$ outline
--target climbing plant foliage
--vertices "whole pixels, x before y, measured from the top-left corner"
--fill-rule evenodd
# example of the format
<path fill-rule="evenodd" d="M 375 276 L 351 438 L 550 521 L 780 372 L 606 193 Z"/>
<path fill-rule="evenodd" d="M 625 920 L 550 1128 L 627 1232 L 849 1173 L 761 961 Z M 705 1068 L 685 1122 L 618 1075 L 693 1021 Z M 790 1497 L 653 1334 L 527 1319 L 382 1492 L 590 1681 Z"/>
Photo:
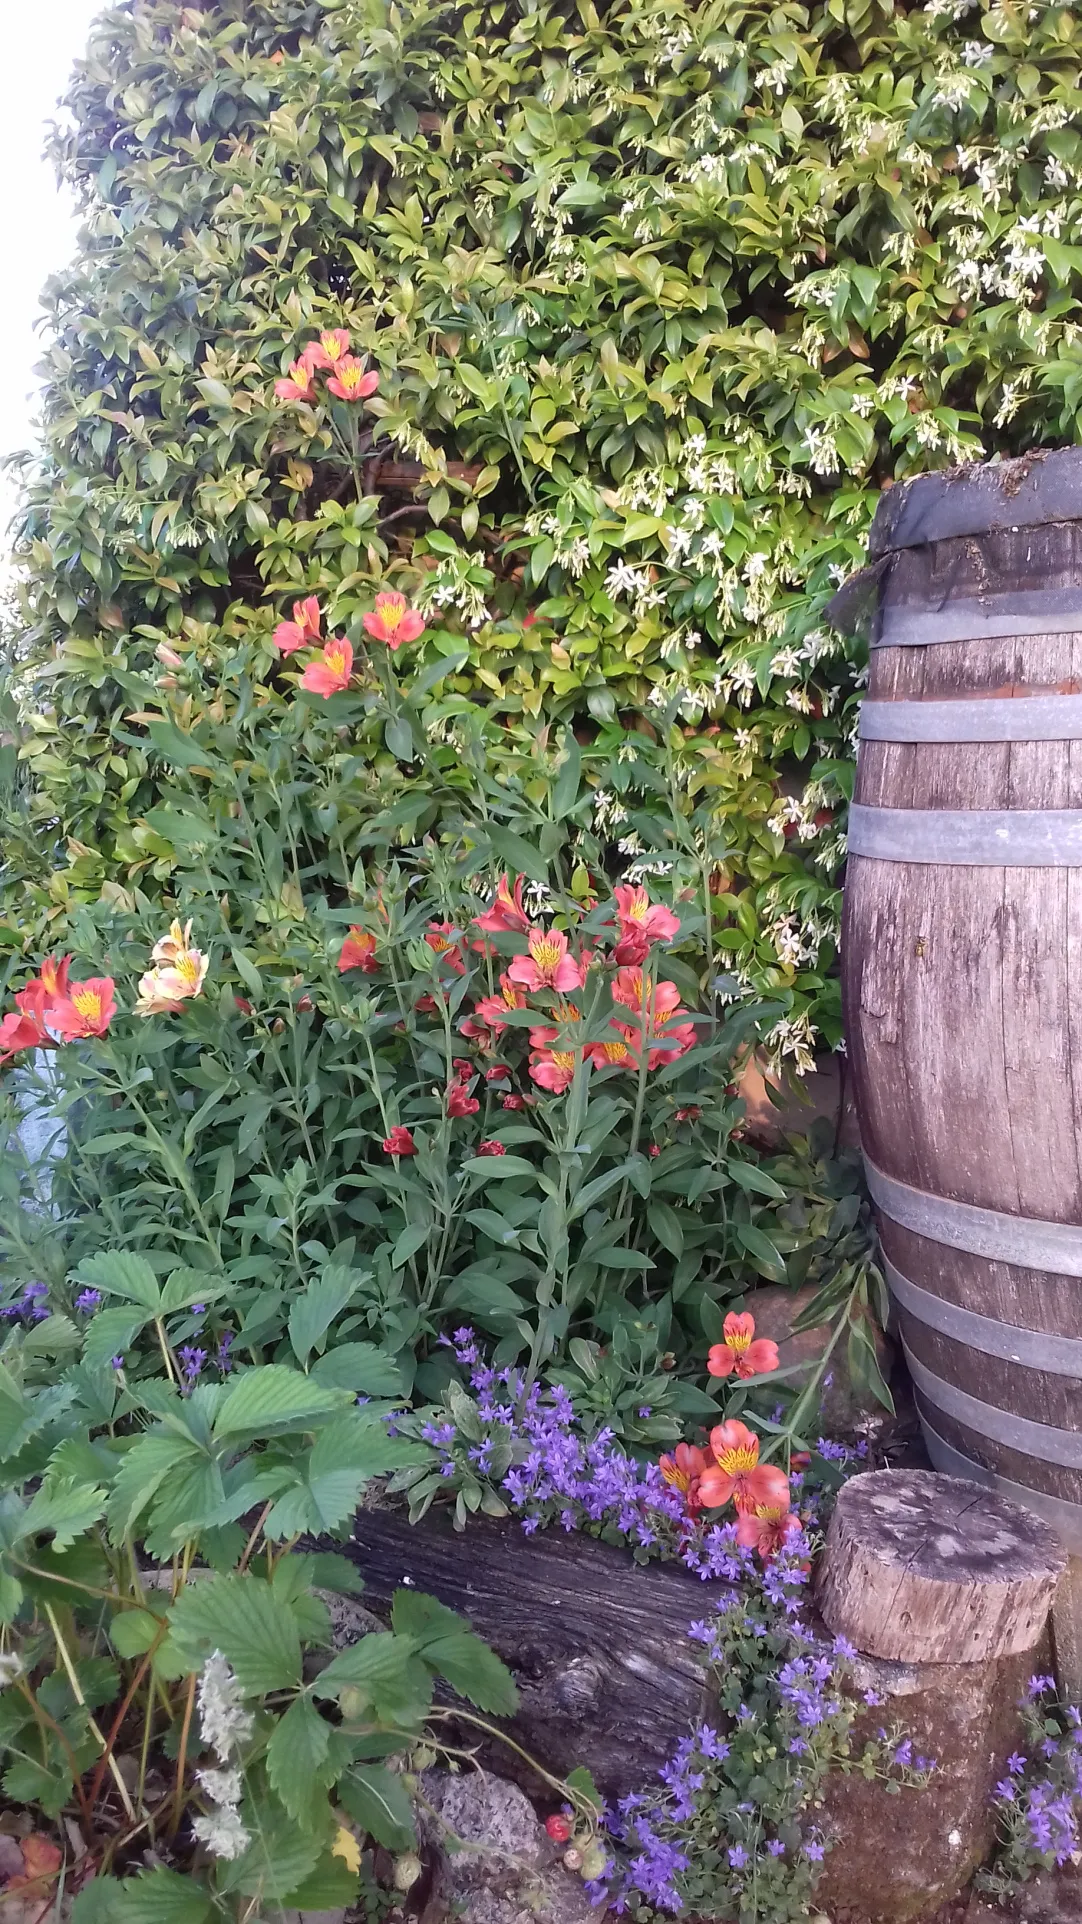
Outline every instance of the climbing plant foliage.
<path fill-rule="evenodd" d="M 421 660 L 453 662 L 428 711 L 428 735 L 453 787 L 464 727 L 503 801 L 549 792 L 573 727 L 582 751 L 582 791 L 564 815 L 572 855 L 712 888 L 726 994 L 782 997 L 772 1045 L 806 1067 L 814 1040 L 839 1033 L 831 970 L 859 660 L 821 615 L 832 586 L 856 564 L 880 487 L 919 469 L 1075 437 L 1082 399 L 1079 24 L 1066 7 L 1010 4 L 635 0 L 391 6 L 376 0 L 136 0 L 106 13 L 73 83 L 56 151 L 86 213 L 76 268 L 51 284 L 43 455 L 27 470 L 26 605 L 8 703 L 23 744 L 5 815 L 5 948 L 17 959 L 78 900 L 116 891 L 174 892 L 195 832 L 170 818 L 177 770 L 198 790 L 202 716 L 233 724 L 245 781 L 275 788 L 312 887 L 347 892 L 358 856 L 429 835 L 469 848 L 476 807 L 439 800 L 401 739 L 292 729 L 287 771 L 275 744 L 292 690 L 269 636 L 296 594 L 318 592 L 338 630 L 354 636 L 377 588 L 399 586 L 429 615 Z M 348 464 L 316 411 L 276 400 L 273 385 L 318 327 L 343 326 L 381 378 Z M 209 840 L 229 799 L 221 783 L 194 809 Z M 161 647 L 182 656 L 183 672 L 162 677 Z"/>

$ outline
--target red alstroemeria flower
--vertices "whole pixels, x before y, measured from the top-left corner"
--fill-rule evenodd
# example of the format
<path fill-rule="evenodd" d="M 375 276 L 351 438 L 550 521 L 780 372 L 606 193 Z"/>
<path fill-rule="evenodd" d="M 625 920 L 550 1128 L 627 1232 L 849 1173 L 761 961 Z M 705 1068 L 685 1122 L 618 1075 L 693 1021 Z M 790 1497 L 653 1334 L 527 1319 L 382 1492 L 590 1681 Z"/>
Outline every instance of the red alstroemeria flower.
<path fill-rule="evenodd" d="M 423 938 L 430 949 L 446 963 L 456 975 L 465 974 L 465 965 L 462 953 L 462 938 L 455 924 L 449 921 L 430 924 Z"/>
<path fill-rule="evenodd" d="M 335 636 L 325 644 L 320 659 L 307 665 L 301 677 L 300 685 L 307 690 L 321 695 L 325 700 L 349 687 L 353 668 L 353 650 L 349 641 Z"/>
<path fill-rule="evenodd" d="M 446 1091 L 446 1111 L 449 1118 L 459 1118 L 478 1113 L 480 1106 L 479 1100 L 469 1095 L 462 1081 L 456 1081 Z"/>
<path fill-rule="evenodd" d="M 576 1059 L 574 1053 L 545 1049 L 531 1056 L 529 1070 L 531 1078 L 544 1088 L 555 1094 L 564 1093 L 573 1079 Z M 512 1099 L 507 1098 L 504 1104 L 505 1108 Z"/>
<path fill-rule="evenodd" d="M 116 1009 L 114 982 L 112 978 L 92 978 L 82 982 L 71 982 L 67 997 L 53 1006 L 49 1013 L 53 1025 L 65 1041 L 105 1035 Z"/>
<path fill-rule="evenodd" d="M 519 1093 L 511 1093 L 503 1096 L 501 1105 L 504 1110 L 515 1112 L 523 1110 L 526 1106 L 527 1098 Z"/>
<path fill-rule="evenodd" d="M 392 1128 L 391 1132 L 381 1143 L 385 1152 L 397 1156 L 413 1155 L 417 1150 L 412 1133 L 407 1127 L 399 1125 Z"/>
<path fill-rule="evenodd" d="M 482 1056 L 492 1054 L 496 1045 L 494 1035 L 485 1023 L 474 1016 L 468 1016 L 459 1022 L 458 1026 L 461 1034 L 467 1039 L 474 1042 Z"/>
<path fill-rule="evenodd" d="M 738 1517 L 736 1535 L 738 1544 L 755 1550 L 764 1564 L 786 1545 L 789 1537 L 801 1528 L 800 1519 L 793 1511 L 784 1506 L 758 1504 L 752 1511 L 741 1511 Z"/>
<path fill-rule="evenodd" d="M 377 972 L 378 964 L 376 958 L 376 937 L 355 925 L 350 927 L 340 953 L 337 966 L 341 974 L 358 968 L 365 973 Z"/>
<path fill-rule="evenodd" d="M 524 877 L 516 876 L 512 893 L 507 873 L 501 875 L 491 906 L 482 914 L 474 918 L 476 926 L 489 933 L 508 932 L 528 934 L 531 926 L 529 919 L 523 908 L 522 899 Z"/>
<path fill-rule="evenodd" d="M 503 1143 L 495 1139 L 486 1139 L 481 1141 L 478 1146 L 477 1155 L 485 1157 L 498 1157 L 506 1154 L 506 1148 Z"/>
<path fill-rule="evenodd" d="M 454 1058 L 451 1065 L 459 1082 L 467 1084 L 471 1082 L 476 1072 L 474 1064 L 470 1060 L 463 1058 Z"/>
<path fill-rule="evenodd" d="M 743 1379 L 771 1372 L 779 1367 L 778 1346 L 773 1340 L 764 1338 L 755 1339 L 755 1322 L 752 1314 L 729 1312 L 723 1324 L 723 1342 L 709 1348 L 707 1363 L 708 1374 L 724 1379 L 734 1372 Z"/>
<path fill-rule="evenodd" d="M 313 367 L 303 355 L 289 366 L 288 376 L 275 381 L 274 388 L 275 397 L 284 401 L 302 401 L 311 402 L 315 400 L 316 394 Z"/>
<path fill-rule="evenodd" d="M 303 352 L 303 357 L 311 367 L 320 369 L 335 368 L 349 353 L 351 344 L 349 330 L 339 328 L 322 331 L 317 339 L 307 344 Z"/>
<path fill-rule="evenodd" d="M 719 1507 L 733 1500 L 738 1511 L 753 1511 L 757 1506 L 789 1508 L 789 1480 L 776 1465 L 759 1463 L 760 1438 L 739 1420 L 729 1419 L 710 1431 L 710 1448 L 715 1461 L 707 1466 L 700 1479 L 700 1496 L 705 1507 Z"/>
<path fill-rule="evenodd" d="M 273 646 L 285 656 L 310 645 L 319 645 L 321 638 L 321 611 L 318 597 L 312 596 L 293 604 L 293 621 L 284 620 L 276 626 L 272 636 Z"/>
<path fill-rule="evenodd" d="M 374 610 L 364 615 L 363 624 L 369 636 L 387 645 L 392 651 L 419 638 L 425 627 L 425 620 L 419 611 L 410 608 L 404 595 L 396 591 L 385 591 L 376 595 Z"/>
<path fill-rule="evenodd" d="M 517 989 L 506 972 L 500 975 L 500 993 L 484 998 L 477 1003 L 475 1009 L 475 1016 L 498 1034 L 508 1026 L 505 1019 L 507 1011 L 525 1007 L 528 999 L 524 990 Z"/>
<path fill-rule="evenodd" d="M 507 972 L 511 980 L 531 990 L 551 988 L 560 993 L 582 987 L 585 970 L 568 954 L 568 937 L 563 931 L 535 928 L 530 931 L 528 938 L 528 954 L 514 958 Z"/>
<path fill-rule="evenodd" d="M 5 1063 L 18 1053 L 47 1044 L 51 1039 L 34 1018 L 25 1014 L 10 1012 L 0 1020 L 0 1064 Z"/>
<path fill-rule="evenodd" d="M 700 1448 L 681 1442 L 672 1455 L 662 1455 L 659 1462 L 659 1468 L 664 1481 L 684 1494 L 688 1512 L 693 1513 L 703 1507 L 699 1492 L 699 1481 L 708 1464 L 707 1453 Z"/>
<path fill-rule="evenodd" d="M 365 371 L 365 363 L 351 354 L 347 354 L 340 357 L 335 364 L 335 371 L 327 380 L 328 391 L 345 402 L 358 402 L 369 397 L 378 389 L 380 376 L 377 370 Z"/>

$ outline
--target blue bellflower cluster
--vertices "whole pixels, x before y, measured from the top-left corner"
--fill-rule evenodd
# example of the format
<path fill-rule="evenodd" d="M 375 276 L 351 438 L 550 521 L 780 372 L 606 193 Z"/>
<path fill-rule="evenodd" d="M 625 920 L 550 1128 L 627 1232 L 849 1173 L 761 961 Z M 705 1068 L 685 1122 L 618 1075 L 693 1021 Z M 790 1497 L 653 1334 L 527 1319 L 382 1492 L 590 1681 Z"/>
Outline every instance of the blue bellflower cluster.
<path fill-rule="evenodd" d="M 1006 1776 L 995 1786 L 995 1799 L 1000 1809 L 1004 1848 L 1002 1864 L 1008 1877 L 1023 1878 L 1038 1865 L 1048 1868 L 1071 1861 L 1082 1848 L 1082 1713 L 1073 1705 L 1058 1706 L 1054 1700 L 1055 1682 L 1050 1676 L 1036 1675 L 1030 1679 L 1021 1709 L 1028 1745 L 1028 1755 L 1017 1752 L 1006 1759 Z"/>

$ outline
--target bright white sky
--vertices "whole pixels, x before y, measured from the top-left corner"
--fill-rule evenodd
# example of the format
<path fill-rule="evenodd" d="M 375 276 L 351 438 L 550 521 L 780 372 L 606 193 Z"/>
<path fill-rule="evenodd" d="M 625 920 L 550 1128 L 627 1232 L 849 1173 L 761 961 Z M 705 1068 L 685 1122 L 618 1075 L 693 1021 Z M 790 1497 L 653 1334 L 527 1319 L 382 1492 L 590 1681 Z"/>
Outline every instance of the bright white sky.
<path fill-rule="evenodd" d="M 4 21 L 4 56 L 0 64 L 0 256 L 6 267 L 0 302 L 0 457 L 31 444 L 36 406 L 35 365 L 41 356 L 40 335 L 35 328 L 41 290 L 49 274 L 64 266 L 74 253 L 75 225 L 70 199 L 58 189 L 52 167 L 41 158 L 47 127 L 74 62 L 85 50 L 90 24 L 104 10 L 108 0 L 39 0 L 30 5 L 0 0 Z M 0 557 L 6 552 L 13 497 L 7 478 L 0 473 Z"/>

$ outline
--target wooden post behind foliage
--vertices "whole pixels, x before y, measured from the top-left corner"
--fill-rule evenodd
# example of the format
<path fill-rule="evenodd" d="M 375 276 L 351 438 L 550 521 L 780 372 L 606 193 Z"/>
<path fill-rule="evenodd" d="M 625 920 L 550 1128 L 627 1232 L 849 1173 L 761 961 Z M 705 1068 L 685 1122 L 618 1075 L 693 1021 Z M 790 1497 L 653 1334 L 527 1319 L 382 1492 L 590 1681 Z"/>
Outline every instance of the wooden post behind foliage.
<path fill-rule="evenodd" d="M 969 1663 L 1030 1651 L 1040 1640 L 1067 1557 L 1054 1532 L 1036 1516 L 975 1482 L 931 1472 L 887 1470 L 855 1477 L 841 1491 L 831 1521 L 817 1583 L 817 1603 L 826 1624 L 865 1654 L 910 1663 Z"/>

